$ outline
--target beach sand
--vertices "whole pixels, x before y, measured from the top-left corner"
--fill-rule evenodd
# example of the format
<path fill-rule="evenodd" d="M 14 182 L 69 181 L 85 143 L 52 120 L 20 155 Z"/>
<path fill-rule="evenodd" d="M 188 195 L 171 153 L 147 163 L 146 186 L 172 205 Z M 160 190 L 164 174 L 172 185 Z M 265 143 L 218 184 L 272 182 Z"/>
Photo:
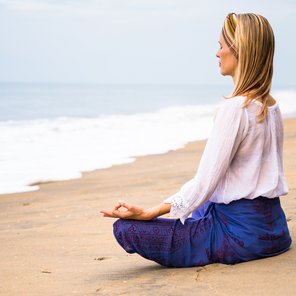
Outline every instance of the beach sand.
<path fill-rule="evenodd" d="M 184 148 L 159 155 L 138 157 L 135 162 L 83 174 L 82 179 L 41 184 L 40 190 L 33 192 L 0 196 L 0 295 L 190 295 L 295 295 L 296 287 L 296 249 L 293 245 L 289 251 L 279 256 L 233 265 L 214 264 L 203 267 L 183 268 L 164 268 L 135 254 L 127 254 L 116 242 L 112 233 L 112 224 L 115 220 L 101 217 L 99 211 L 104 208 L 110 209 L 120 199 L 148 207 L 158 204 L 166 197 L 176 192 L 184 182 L 192 178 L 195 173 L 205 141 L 188 143 Z M 296 119 L 285 119 L 284 167 L 290 190 L 288 195 L 281 198 L 281 202 L 286 214 L 292 238 L 296 242 Z"/>

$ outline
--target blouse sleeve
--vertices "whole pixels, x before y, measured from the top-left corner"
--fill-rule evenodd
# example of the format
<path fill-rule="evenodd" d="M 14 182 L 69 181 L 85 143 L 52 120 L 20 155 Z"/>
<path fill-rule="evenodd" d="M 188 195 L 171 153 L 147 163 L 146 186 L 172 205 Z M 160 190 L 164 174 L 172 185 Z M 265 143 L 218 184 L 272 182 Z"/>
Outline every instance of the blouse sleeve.
<path fill-rule="evenodd" d="M 171 209 L 170 214 L 174 216 L 178 215 L 183 223 L 190 213 L 210 199 L 222 177 L 224 176 L 239 145 L 245 136 L 247 121 L 245 109 L 242 106 L 242 100 L 235 98 L 231 99 L 227 99 L 223 102 L 218 110 L 214 121 L 214 125 L 200 161 L 200 164 L 194 177 L 182 186 L 178 192 L 164 200 L 164 203 L 171 203 Z"/>

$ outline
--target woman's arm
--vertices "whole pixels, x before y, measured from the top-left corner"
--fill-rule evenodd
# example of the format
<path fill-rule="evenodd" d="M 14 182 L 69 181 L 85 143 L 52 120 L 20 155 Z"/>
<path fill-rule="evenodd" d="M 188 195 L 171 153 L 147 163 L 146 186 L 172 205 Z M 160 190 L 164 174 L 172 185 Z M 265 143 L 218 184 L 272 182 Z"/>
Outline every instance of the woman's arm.
<path fill-rule="evenodd" d="M 208 140 L 203 154 L 200 163 L 199 167 L 194 178 L 185 183 L 177 193 L 167 199 L 161 204 L 147 210 L 136 205 L 131 205 L 124 202 L 119 202 L 112 211 L 102 210 L 101 212 L 104 217 L 120 218 L 125 219 L 150 220 L 169 212 L 174 216 L 179 215 L 183 224 L 192 211 L 204 203 L 210 198 L 217 186 L 221 178 L 224 176 L 239 145 L 245 136 L 247 128 L 247 119 L 243 116 L 245 112 L 242 107 L 243 98 L 229 99 L 224 101 L 216 116 L 213 129 L 211 135 Z M 125 210 L 120 210 L 120 208 L 125 208 Z"/>
<path fill-rule="evenodd" d="M 199 166 L 194 177 L 183 185 L 177 193 L 164 200 L 165 203 L 171 203 L 171 216 L 178 215 L 183 223 L 190 213 L 210 199 L 217 187 L 221 179 L 225 175 L 236 152 L 240 144 L 246 135 L 248 128 L 248 121 L 246 112 L 242 107 L 244 97 L 238 97 L 225 100 L 221 105 L 216 115 L 213 128 L 202 155 Z"/>
<path fill-rule="evenodd" d="M 126 203 L 123 201 L 119 201 L 117 205 L 115 206 L 113 210 L 103 210 L 99 211 L 103 214 L 103 217 L 118 218 L 126 219 L 145 220 L 151 220 L 157 217 L 165 214 L 170 212 L 171 205 L 167 203 L 162 203 L 154 207 L 147 209 L 145 209 L 139 206 L 131 204 Z"/>

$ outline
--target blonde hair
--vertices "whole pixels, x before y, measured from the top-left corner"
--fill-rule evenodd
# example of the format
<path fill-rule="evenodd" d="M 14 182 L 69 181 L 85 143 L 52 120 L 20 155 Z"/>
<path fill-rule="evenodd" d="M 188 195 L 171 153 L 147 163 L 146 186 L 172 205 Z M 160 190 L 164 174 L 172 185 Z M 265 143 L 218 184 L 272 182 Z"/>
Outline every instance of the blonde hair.
<path fill-rule="evenodd" d="M 233 91 L 231 97 L 242 95 L 247 96 L 243 106 L 246 107 L 254 98 L 262 102 L 262 108 L 257 118 L 260 123 L 266 118 L 267 112 L 267 100 L 271 87 L 273 72 L 273 61 L 275 44 L 273 31 L 269 23 L 265 17 L 251 13 L 237 14 L 237 24 L 235 32 L 235 42 L 238 52 L 238 74 L 236 83 Z"/>

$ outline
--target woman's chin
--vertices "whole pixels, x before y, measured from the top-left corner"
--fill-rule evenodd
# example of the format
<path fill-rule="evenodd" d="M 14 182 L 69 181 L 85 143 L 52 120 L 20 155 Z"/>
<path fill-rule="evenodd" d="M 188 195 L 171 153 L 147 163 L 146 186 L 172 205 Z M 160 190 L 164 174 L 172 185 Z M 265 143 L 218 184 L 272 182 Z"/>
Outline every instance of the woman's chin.
<path fill-rule="evenodd" d="M 225 71 L 224 72 L 222 68 L 220 68 L 220 74 L 224 76 L 231 75 Z"/>
<path fill-rule="evenodd" d="M 220 68 L 220 74 L 224 76 L 226 75 L 224 71 Z"/>

